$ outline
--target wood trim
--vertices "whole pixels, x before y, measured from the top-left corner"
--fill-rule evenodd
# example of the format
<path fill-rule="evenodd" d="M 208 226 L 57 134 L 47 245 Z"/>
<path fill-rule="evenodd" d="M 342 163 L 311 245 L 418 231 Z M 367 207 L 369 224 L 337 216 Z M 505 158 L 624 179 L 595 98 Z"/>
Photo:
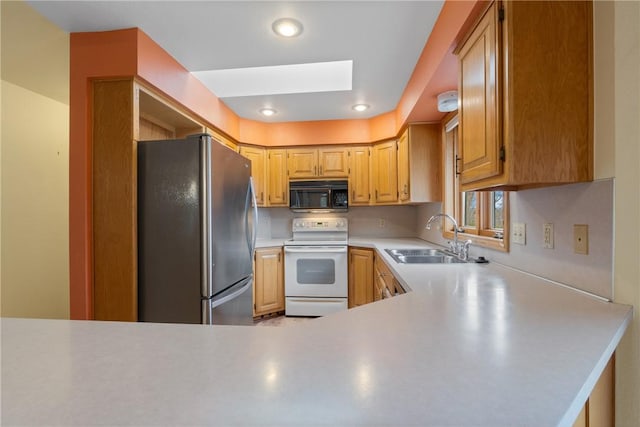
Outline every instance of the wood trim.
<path fill-rule="evenodd" d="M 132 79 L 97 81 L 93 82 L 93 292 L 94 319 L 99 320 L 112 320 L 137 321 L 137 204 L 136 199 L 137 151 L 134 136 L 134 113 L 137 108 L 134 99 L 135 87 Z"/>

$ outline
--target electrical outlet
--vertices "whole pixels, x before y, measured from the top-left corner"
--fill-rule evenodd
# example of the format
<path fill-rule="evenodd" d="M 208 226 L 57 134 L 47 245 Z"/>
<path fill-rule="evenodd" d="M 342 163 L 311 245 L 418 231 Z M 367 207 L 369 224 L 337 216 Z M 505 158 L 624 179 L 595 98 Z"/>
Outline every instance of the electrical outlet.
<path fill-rule="evenodd" d="M 588 255 L 588 224 L 574 224 L 574 253 L 579 254 Z"/>
<path fill-rule="evenodd" d="M 525 245 L 526 243 L 526 223 L 512 223 L 512 242 L 516 244 Z"/>
<path fill-rule="evenodd" d="M 386 224 L 386 222 L 384 218 L 380 218 L 379 221 L 379 228 L 384 228 Z"/>
<path fill-rule="evenodd" d="M 543 247 L 549 249 L 553 249 L 554 247 L 554 228 L 552 223 L 547 223 L 543 224 Z"/>

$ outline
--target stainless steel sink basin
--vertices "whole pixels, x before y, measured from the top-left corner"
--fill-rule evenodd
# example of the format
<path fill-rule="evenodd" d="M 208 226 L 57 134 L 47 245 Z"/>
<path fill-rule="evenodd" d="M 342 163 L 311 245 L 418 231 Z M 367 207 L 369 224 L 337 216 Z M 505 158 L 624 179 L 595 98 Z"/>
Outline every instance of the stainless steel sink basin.
<path fill-rule="evenodd" d="M 384 250 L 392 256 L 440 256 L 449 255 L 444 252 L 440 250 L 434 249 L 386 249 Z"/>
<path fill-rule="evenodd" d="M 396 262 L 407 264 L 446 264 L 465 263 L 465 262 L 441 250 L 429 249 L 384 249 Z"/>

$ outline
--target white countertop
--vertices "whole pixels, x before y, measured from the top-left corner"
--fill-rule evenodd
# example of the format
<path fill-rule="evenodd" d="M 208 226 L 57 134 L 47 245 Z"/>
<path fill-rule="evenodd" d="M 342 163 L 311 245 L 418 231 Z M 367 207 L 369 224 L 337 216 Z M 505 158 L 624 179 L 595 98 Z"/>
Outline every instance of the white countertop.
<path fill-rule="evenodd" d="M 256 242 L 256 248 L 260 248 L 275 247 L 283 246 L 285 241 L 291 239 L 289 238 L 274 238 L 270 239 L 257 239 Z"/>
<path fill-rule="evenodd" d="M 388 263 L 412 292 L 330 316 L 287 327 L 212 326 L 22 319 L 2 319 L 2 425 L 39 425 L 312 425 L 529 426 L 571 426 L 632 317 L 632 307 L 606 302 L 495 264 L 399 265 L 387 257 Z M 417 239 L 350 239 L 350 244 L 378 248 L 426 246 Z"/>

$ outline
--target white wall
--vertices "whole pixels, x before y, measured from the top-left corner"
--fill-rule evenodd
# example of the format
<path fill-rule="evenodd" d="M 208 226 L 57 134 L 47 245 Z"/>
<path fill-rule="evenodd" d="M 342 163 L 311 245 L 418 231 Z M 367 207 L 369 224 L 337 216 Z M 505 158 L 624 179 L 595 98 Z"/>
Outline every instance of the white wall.
<path fill-rule="evenodd" d="M 45 20 L 23 1 L 11 2 L 2 1 L 1 5 L 2 97 L 1 124 L 1 234 L 0 311 L 2 316 L 54 318 L 69 318 L 68 196 L 69 81 L 69 35 Z"/>
<path fill-rule="evenodd" d="M 614 13 L 604 14 L 609 20 L 609 25 L 614 43 L 614 57 L 609 66 L 613 68 L 614 102 L 611 107 L 615 113 L 614 127 L 613 131 L 615 146 L 615 185 L 614 220 L 615 228 L 614 251 L 615 255 L 614 268 L 614 298 L 617 302 L 635 305 L 634 318 L 631 326 L 625 335 L 616 353 L 616 425 L 630 427 L 640 425 L 640 318 L 638 312 L 640 308 L 640 101 L 640 1 L 627 2 L 617 1 L 598 5 L 600 10 L 604 9 Z"/>
<path fill-rule="evenodd" d="M 510 243 L 510 252 L 501 252 L 472 246 L 471 256 L 484 256 L 491 261 L 497 262 L 609 298 L 613 298 L 612 272 L 613 226 L 613 180 L 609 179 L 594 182 L 520 191 L 510 193 L 510 222 L 526 223 L 526 245 Z M 443 245 L 448 242 L 442 238 L 439 230 L 423 230 L 430 215 L 440 210 L 440 204 L 431 204 L 432 206 L 419 208 L 417 231 L 419 237 Z M 589 255 L 575 254 L 573 248 L 573 224 L 589 224 Z M 554 249 L 543 249 L 543 235 L 542 231 L 544 223 L 554 223 Z"/>

